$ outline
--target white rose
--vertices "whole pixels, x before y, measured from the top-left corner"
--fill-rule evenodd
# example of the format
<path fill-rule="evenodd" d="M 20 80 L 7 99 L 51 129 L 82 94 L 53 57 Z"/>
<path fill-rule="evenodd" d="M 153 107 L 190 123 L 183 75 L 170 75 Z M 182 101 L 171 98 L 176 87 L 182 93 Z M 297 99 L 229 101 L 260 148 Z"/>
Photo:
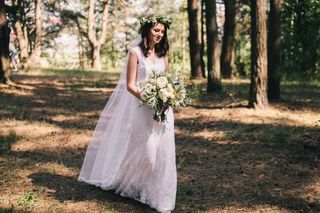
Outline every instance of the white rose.
<path fill-rule="evenodd" d="M 170 95 L 167 90 L 167 88 L 164 88 L 159 91 L 159 96 L 162 101 L 166 102 L 168 99 L 169 96 L 170 98 Z"/>
<path fill-rule="evenodd" d="M 156 83 L 157 81 L 157 86 L 161 88 L 164 88 L 168 83 L 168 81 L 166 77 L 162 76 L 158 78 L 157 77 Z"/>
<path fill-rule="evenodd" d="M 173 84 L 168 84 L 168 87 L 167 85 L 168 90 L 170 93 L 174 93 L 174 89 L 172 85 Z"/>

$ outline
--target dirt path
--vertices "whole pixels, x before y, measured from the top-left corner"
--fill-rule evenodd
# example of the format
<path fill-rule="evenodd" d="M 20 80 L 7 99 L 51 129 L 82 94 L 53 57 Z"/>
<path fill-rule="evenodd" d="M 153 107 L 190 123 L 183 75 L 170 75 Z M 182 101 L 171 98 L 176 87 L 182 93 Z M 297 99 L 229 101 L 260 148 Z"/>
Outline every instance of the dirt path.
<path fill-rule="evenodd" d="M 204 95 L 199 101 L 189 108 L 175 111 L 175 125 L 178 174 L 178 186 L 176 212 L 320 212 L 320 137 L 319 120 L 320 88 L 316 86 L 292 86 L 288 85 L 283 87 L 283 101 L 264 110 L 253 110 L 245 108 L 247 89 L 247 81 L 224 82 L 225 91 L 218 94 Z M 87 145 L 100 112 L 103 108 L 116 83 L 115 76 L 102 73 L 87 72 L 66 74 L 58 71 L 52 72 L 21 74 L 14 76 L 15 86 L 0 86 L 0 116 L 1 120 L 0 139 L 0 212 L 135 212 L 154 212 L 146 206 L 114 194 L 78 182 L 77 177 Z"/>

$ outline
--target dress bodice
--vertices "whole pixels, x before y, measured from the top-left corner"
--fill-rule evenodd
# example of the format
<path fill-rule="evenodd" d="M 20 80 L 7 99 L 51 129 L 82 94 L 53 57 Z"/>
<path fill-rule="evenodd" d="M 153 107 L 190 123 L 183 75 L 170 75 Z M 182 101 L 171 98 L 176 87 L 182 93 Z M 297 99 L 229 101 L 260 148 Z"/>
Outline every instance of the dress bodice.
<path fill-rule="evenodd" d="M 165 58 L 163 57 L 158 57 L 156 56 L 154 61 L 149 57 L 145 57 L 142 52 L 141 48 L 138 46 L 137 46 L 133 48 L 133 49 L 137 55 L 138 59 L 137 72 L 137 82 L 145 81 L 152 72 L 154 71 L 158 73 L 165 72 L 166 67 L 165 62 Z"/>

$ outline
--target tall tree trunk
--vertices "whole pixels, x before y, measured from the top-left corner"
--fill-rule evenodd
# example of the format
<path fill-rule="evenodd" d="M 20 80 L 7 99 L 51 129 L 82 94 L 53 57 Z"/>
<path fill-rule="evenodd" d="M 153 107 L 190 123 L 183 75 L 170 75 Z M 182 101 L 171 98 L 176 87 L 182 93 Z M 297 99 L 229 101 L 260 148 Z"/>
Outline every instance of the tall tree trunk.
<path fill-rule="evenodd" d="M 84 44 L 80 23 L 78 18 L 76 18 L 76 24 L 78 29 L 77 34 L 79 49 L 79 67 L 82 69 L 84 69 L 85 65 L 85 59 L 84 61 L 85 57 L 85 50 L 84 50 L 85 48 L 83 42 Z"/>
<path fill-rule="evenodd" d="M 14 26 L 17 34 L 17 39 L 19 44 L 20 56 L 21 61 L 25 61 L 28 57 L 28 43 L 24 36 L 20 20 L 17 20 Z"/>
<path fill-rule="evenodd" d="M 42 30 L 41 11 L 41 0 L 36 0 L 35 3 L 35 33 L 36 33 L 35 37 L 35 41 L 32 54 L 30 58 L 28 63 L 33 66 L 38 66 L 40 62 L 41 50 L 41 44 Z"/>
<path fill-rule="evenodd" d="M 20 56 L 19 56 L 21 61 L 26 61 L 29 56 L 28 53 L 28 43 L 24 35 L 21 23 L 23 22 L 24 10 L 22 3 L 22 0 L 18 0 L 18 8 L 17 15 L 16 15 L 14 27 L 17 34 L 17 39 L 19 44 Z"/>
<path fill-rule="evenodd" d="M 280 13 L 281 9 L 282 0 L 270 0 L 269 24 L 268 41 L 268 100 L 275 100 L 280 98 L 280 59 L 281 39 L 281 33 L 280 29 L 281 19 Z"/>
<path fill-rule="evenodd" d="M 201 0 L 201 31 L 201 44 L 200 53 L 201 61 L 202 77 L 205 78 L 206 76 L 206 72 L 204 59 L 205 47 L 205 43 L 204 39 L 205 31 L 204 32 L 205 24 L 205 20 L 204 16 L 205 12 L 205 6 L 204 1 L 206 0 Z"/>
<path fill-rule="evenodd" d="M 191 78 L 196 79 L 202 79 L 201 60 L 200 49 L 200 45 L 198 37 L 198 24 L 197 20 L 198 2 L 197 0 L 188 0 L 188 9 L 189 29 L 189 42 L 190 52 L 191 72 Z"/>
<path fill-rule="evenodd" d="M 94 0 L 89 0 L 88 31 L 88 36 L 92 49 L 92 68 L 97 69 L 101 69 L 101 64 L 100 55 L 101 45 L 105 42 L 106 38 L 107 25 L 108 15 L 108 0 L 104 0 L 103 3 L 103 12 L 102 25 L 102 29 L 100 33 L 100 38 L 97 38 L 95 27 L 94 28 L 96 14 L 94 12 Z"/>
<path fill-rule="evenodd" d="M 9 80 L 11 70 L 10 67 L 9 51 L 10 33 L 10 28 L 8 27 L 8 23 L 6 17 L 5 5 L 5 1 L 4 0 L 0 0 L 0 50 L 0 81 L 5 84 L 10 83 L 10 78 Z"/>
<path fill-rule="evenodd" d="M 186 54 L 187 56 L 186 51 L 186 37 L 185 39 L 186 31 L 186 23 L 184 15 L 184 13 L 181 13 L 182 17 L 182 44 L 182 70 L 185 71 L 186 69 Z"/>
<path fill-rule="evenodd" d="M 207 44 L 207 54 L 208 60 L 207 64 L 208 74 L 208 78 L 207 91 L 210 92 L 217 91 L 221 90 L 221 80 L 220 69 L 219 58 L 220 50 L 219 52 L 218 30 L 216 16 L 216 1 L 214 0 L 207 0 L 205 1 L 206 11 L 206 22 Z"/>
<path fill-rule="evenodd" d="M 235 30 L 236 4 L 236 0 L 226 0 L 224 1 L 225 7 L 225 15 L 224 32 L 222 48 L 221 59 L 221 72 L 223 77 L 228 79 L 232 78 L 234 67 L 234 48 L 235 34 Z"/>
<path fill-rule="evenodd" d="M 249 107 L 265 107 L 268 105 L 267 90 L 267 38 L 266 15 L 266 8 L 267 4 L 265 0 L 252 0 L 251 3 L 251 80 L 249 98 Z"/>

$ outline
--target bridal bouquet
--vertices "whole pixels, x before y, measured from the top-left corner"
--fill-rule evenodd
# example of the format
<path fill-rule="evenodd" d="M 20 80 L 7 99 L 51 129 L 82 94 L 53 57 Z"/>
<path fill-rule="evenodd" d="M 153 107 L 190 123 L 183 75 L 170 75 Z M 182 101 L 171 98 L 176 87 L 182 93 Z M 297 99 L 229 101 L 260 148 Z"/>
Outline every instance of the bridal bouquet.
<path fill-rule="evenodd" d="M 148 80 L 139 84 L 139 88 L 143 91 L 140 94 L 141 100 L 149 106 L 155 110 L 153 119 L 159 122 L 162 122 L 166 120 L 166 115 L 165 113 L 168 107 L 185 107 L 191 103 L 194 95 L 194 91 L 188 91 L 185 86 L 183 81 L 176 76 L 170 76 L 166 73 L 158 73 L 153 71 Z"/>

